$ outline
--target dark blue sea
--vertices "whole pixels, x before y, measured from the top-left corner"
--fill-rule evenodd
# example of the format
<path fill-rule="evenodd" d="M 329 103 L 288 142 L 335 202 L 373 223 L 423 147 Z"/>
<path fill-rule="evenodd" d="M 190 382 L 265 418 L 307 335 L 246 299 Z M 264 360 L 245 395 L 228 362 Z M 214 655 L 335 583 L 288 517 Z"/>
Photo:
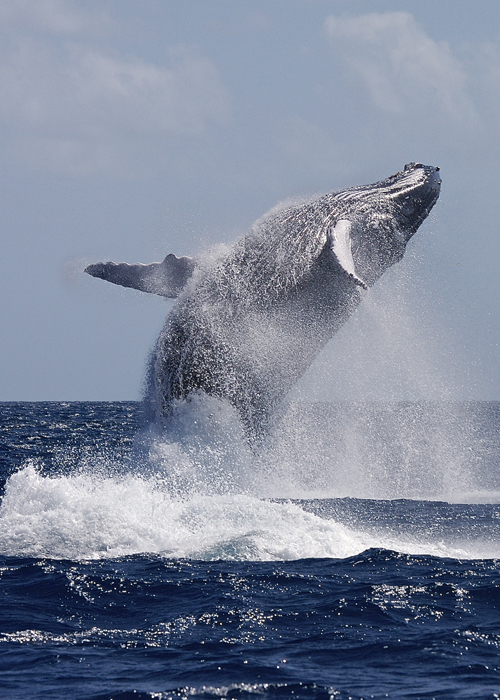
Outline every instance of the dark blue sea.
<path fill-rule="evenodd" d="M 269 442 L 250 449 L 220 405 L 195 406 L 175 418 L 170 436 L 144 425 L 140 403 L 2 403 L 0 407 L 0 697 L 15 700 L 275 699 L 491 699 L 500 697 L 500 403 L 298 404 L 289 408 Z"/>

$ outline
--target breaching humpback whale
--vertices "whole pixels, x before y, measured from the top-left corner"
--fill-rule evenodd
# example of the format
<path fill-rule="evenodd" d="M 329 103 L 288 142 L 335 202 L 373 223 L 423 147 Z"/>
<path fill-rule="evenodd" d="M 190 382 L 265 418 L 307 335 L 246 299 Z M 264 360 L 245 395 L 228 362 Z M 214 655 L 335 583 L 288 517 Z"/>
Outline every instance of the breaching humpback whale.
<path fill-rule="evenodd" d="M 163 262 L 146 265 L 98 263 L 85 268 L 87 273 L 123 286 L 178 299 L 167 319 L 156 345 L 151 364 L 151 398 L 158 416 L 168 418 L 176 401 L 189 398 L 193 392 L 201 392 L 230 402 L 238 410 L 250 440 L 264 431 L 275 408 L 361 301 L 365 289 L 372 286 L 387 269 L 403 257 L 406 245 L 437 201 L 441 182 L 437 168 L 411 162 L 400 172 L 377 183 L 330 193 L 302 204 L 286 204 L 273 210 L 253 225 L 246 235 L 227 252 L 208 266 L 200 260 L 168 255 Z"/>

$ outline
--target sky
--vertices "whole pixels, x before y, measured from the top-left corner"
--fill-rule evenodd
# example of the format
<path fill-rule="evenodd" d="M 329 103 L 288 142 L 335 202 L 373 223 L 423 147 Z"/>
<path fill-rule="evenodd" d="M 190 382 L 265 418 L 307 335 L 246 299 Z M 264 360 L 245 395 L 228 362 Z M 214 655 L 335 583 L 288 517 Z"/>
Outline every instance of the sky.
<path fill-rule="evenodd" d="M 253 222 L 280 201 L 380 181 L 413 160 L 441 167 L 442 195 L 433 212 L 409 244 L 406 257 L 371 290 L 359 310 L 323 352 L 296 390 L 308 399 L 500 399 L 500 171 L 500 2 L 491 0 L 207 0 L 0 0 L 0 129 L 1 269 L 0 400 L 130 400 L 140 398 L 146 360 L 173 302 L 84 276 L 84 265 L 98 261 L 153 262 L 170 253 L 194 255 L 242 236 Z"/>

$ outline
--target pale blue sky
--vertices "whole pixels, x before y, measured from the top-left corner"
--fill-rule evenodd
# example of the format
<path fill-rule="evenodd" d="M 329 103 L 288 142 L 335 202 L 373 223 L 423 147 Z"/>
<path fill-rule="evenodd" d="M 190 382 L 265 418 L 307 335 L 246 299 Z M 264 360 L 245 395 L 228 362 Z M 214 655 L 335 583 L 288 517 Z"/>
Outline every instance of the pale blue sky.
<path fill-rule="evenodd" d="M 300 386 L 307 398 L 500 398 L 500 223 L 500 4 L 495 0 L 470 1 L 310 0 L 0 0 L 0 116 L 2 243 L 0 400 L 138 399 L 146 358 L 170 304 L 159 298 L 116 287 L 80 274 L 85 263 L 103 260 L 152 262 L 171 252 L 191 255 L 219 242 L 229 242 L 243 234 L 255 219 L 283 198 L 318 193 L 382 179 L 414 160 L 442 167 L 442 198 L 409 247 L 407 258 L 374 288 L 365 304 L 322 355 Z"/>

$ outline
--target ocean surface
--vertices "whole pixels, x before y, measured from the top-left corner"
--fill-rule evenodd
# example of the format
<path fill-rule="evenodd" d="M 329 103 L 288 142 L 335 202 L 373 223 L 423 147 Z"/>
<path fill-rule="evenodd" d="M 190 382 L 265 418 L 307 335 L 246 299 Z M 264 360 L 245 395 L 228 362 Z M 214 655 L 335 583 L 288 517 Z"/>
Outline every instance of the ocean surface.
<path fill-rule="evenodd" d="M 256 699 L 486 699 L 500 697 L 500 403 L 297 404 L 288 408 L 268 443 L 248 448 L 232 415 L 220 404 L 193 400 L 191 407 L 180 407 L 169 436 L 144 425 L 140 403 L 1 403 L 0 413 L 0 698 L 29 700 Z"/>

